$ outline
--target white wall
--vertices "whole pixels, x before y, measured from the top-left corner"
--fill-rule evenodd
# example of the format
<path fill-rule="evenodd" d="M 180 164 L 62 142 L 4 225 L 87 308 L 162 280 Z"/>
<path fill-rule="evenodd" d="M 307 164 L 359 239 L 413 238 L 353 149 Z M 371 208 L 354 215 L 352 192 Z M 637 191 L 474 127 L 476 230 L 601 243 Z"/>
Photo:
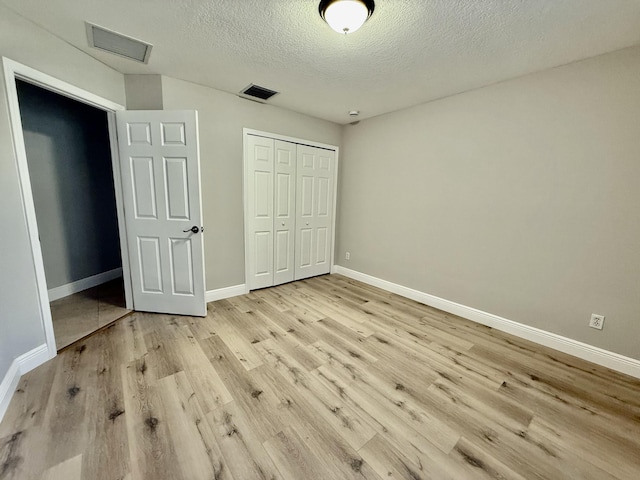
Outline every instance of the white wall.
<path fill-rule="evenodd" d="M 33 260 L 29 245 L 26 223 L 22 204 L 14 149 L 7 108 L 4 80 L 0 77 L 0 222 L 2 226 L 0 258 L 0 380 L 4 377 L 13 359 L 44 343 L 44 332 L 39 312 Z M 125 102 L 123 76 L 13 13 L 0 4 L 0 55 L 22 63 L 121 104 Z"/>
<path fill-rule="evenodd" d="M 243 128 L 250 128 L 339 146 L 341 138 L 341 126 L 283 109 L 238 98 L 234 95 L 191 83 L 162 76 L 163 105 L 165 109 L 196 109 L 199 113 L 199 124 L 203 206 L 205 229 L 205 253 L 207 289 L 211 290 L 245 283 L 244 273 L 243 152 Z"/>
<path fill-rule="evenodd" d="M 640 47 L 627 49 L 382 116 L 344 127 L 341 165 L 337 261 L 345 267 L 640 360 Z M 603 332 L 586 327 L 591 313 L 607 315 Z M 351 261 L 344 260 L 346 250 L 351 253 Z"/>

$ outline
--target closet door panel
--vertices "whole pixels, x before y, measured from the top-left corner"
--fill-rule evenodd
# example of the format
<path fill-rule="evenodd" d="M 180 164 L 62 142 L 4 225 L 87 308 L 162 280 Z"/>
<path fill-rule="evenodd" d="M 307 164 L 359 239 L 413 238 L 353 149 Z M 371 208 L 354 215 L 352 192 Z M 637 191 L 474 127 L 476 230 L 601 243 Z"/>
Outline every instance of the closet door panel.
<path fill-rule="evenodd" d="M 317 216 L 320 218 L 328 218 L 331 214 L 330 210 L 332 206 L 332 202 L 330 200 L 330 179 L 321 177 L 317 181 L 318 188 L 317 191 L 318 202 L 317 203 Z"/>
<path fill-rule="evenodd" d="M 273 200 L 275 207 L 274 230 L 275 243 L 274 250 L 274 280 L 273 285 L 277 285 L 294 280 L 295 261 L 294 263 L 295 246 L 293 240 L 295 235 L 296 161 L 296 144 L 277 140 L 274 144 L 275 150 L 275 195 Z"/>
<path fill-rule="evenodd" d="M 302 175 L 299 182 L 300 184 L 301 191 L 300 195 L 298 213 L 301 218 L 305 218 L 312 219 L 314 215 L 314 177 L 311 175 Z"/>
<path fill-rule="evenodd" d="M 296 258 L 299 267 L 304 268 L 308 268 L 312 267 L 312 260 L 313 234 L 312 229 L 308 228 L 303 228 L 299 230 L 300 247 Z M 304 277 L 299 277 L 295 279 L 306 278 Z"/>
<path fill-rule="evenodd" d="M 247 281 L 250 289 L 264 288 L 273 285 L 274 273 L 274 140 L 262 137 L 248 136 L 248 195 L 247 199 L 249 220 L 248 225 L 249 277 Z"/>
<path fill-rule="evenodd" d="M 318 227 L 316 230 L 315 255 L 315 259 L 316 267 L 320 268 L 322 266 L 329 265 L 329 244 L 328 229 L 324 227 Z"/>
<path fill-rule="evenodd" d="M 254 233 L 255 251 L 255 276 L 265 278 L 270 275 L 272 270 L 270 250 L 272 244 L 270 232 L 259 231 Z"/>
<path fill-rule="evenodd" d="M 323 274 L 330 272 L 331 263 L 330 259 L 331 247 L 333 204 L 335 152 L 319 148 L 302 145 L 298 145 L 297 151 L 298 163 L 296 207 L 297 208 L 296 248 L 295 259 L 296 263 L 295 280 Z"/>
<path fill-rule="evenodd" d="M 330 262 L 331 249 L 333 205 L 334 173 L 335 152 L 321 149 L 317 149 L 315 184 L 316 184 L 316 199 L 317 203 L 315 224 L 316 228 L 315 263 L 314 267 L 315 271 L 315 275 L 318 275 L 330 272 L 331 260 Z"/>

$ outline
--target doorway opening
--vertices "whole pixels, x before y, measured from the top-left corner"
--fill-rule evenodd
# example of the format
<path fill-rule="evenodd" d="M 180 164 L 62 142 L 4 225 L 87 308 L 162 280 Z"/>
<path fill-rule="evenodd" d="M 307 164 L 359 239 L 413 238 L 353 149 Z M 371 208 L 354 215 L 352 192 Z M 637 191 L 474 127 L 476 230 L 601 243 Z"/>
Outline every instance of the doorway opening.
<path fill-rule="evenodd" d="M 43 258 L 26 153 L 16 81 L 21 80 L 62 96 L 96 108 L 106 113 L 107 117 L 113 176 L 115 192 L 122 265 L 122 275 L 126 305 L 128 309 L 133 309 L 129 255 L 127 241 L 127 229 L 124 217 L 120 165 L 117 146 L 116 121 L 116 112 L 124 110 L 124 106 L 10 59 L 2 57 L 3 80 L 6 96 L 21 194 L 23 212 L 25 217 L 30 250 L 32 256 L 39 317 L 44 334 L 45 344 L 38 347 L 29 358 L 29 363 L 24 371 L 28 371 L 56 356 L 57 352 Z"/>
<path fill-rule="evenodd" d="M 16 78 L 16 86 L 29 174 L 56 344 L 58 351 L 96 331 L 130 312 L 126 307 L 122 274 L 122 259 L 107 112 Z"/>

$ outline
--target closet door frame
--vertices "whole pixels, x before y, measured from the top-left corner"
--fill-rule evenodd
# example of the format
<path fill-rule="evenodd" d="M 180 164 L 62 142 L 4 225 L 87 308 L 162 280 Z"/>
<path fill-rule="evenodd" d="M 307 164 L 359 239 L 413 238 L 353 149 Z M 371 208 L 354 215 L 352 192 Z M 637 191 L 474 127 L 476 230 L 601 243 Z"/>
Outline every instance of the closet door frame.
<path fill-rule="evenodd" d="M 245 285 L 246 292 L 250 290 L 250 265 L 251 259 L 249 249 L 250 234 L 249 215 L 249 204 L 248 200 L 249 190 L 249 156 L 248 139 L 250 135 L 256 136 L 298 144 L 335 151 L 335 160 L 333 176 L 333 183 L 334 187 L 333 196 L 332 229 L 331 248 L 330 252 L 331 264 L 331 273 L 334 273 L 335 257 L 336 220 L 337 208 L 338 174 L 339 168 L 339 148 L 338 146 L 292 137 L 252 129 L 244 128 L 243 131 L 243 207 L 244 217 Z"/>

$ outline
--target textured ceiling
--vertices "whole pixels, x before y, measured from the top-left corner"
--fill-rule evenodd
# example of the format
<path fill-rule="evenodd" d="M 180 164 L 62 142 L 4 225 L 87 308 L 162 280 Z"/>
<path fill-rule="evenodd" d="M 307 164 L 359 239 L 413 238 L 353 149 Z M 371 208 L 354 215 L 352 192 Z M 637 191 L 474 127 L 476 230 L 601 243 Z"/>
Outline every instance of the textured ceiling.
<path fill-rule="evenodd" d="M 251 82 L 282 92 L 268 103 L 339 123 L 352 122 L 348 110 L 360 109 L 362 119 L 443 97 L 525 74 L 634 45 L 640 44 L 640 0 L 377 0 L 374 14 L 360 30 L 346 37 L 335 33 L 319 18 L 316 0 L 0 0 L 11 9 L 121 72 L 162 74 L 236 93 Z M 143 65 L 92 49 L 87 44 L 84 20 L 154 44 L 149 64 Z"/>

